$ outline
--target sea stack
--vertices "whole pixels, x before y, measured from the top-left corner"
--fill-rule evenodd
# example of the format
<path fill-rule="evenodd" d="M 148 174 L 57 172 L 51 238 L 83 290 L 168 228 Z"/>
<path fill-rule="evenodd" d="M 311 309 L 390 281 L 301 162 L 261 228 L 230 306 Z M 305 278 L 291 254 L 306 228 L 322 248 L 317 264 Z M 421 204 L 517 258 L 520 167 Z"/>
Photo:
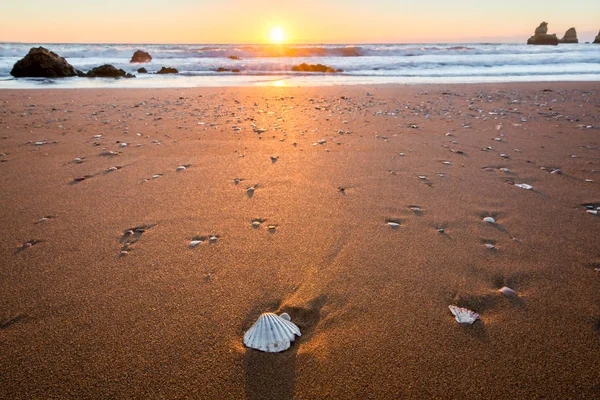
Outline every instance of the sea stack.
<path fill-rule="evenodd" d="M 555 34 L 547 34 L 548 28 L 547 29 L 548 22 L 542 22 L 535 30 L 534 35 L 528 39 L 527 44 L 538 45 L 556 45 L 560 42 Z"/>
<path fill-rule="evenodd" d="M 133 55 L 131 61 L 130 59 L 130 63 L 146 63 L 152 60 L 152 59 L 151 55 L 147 52 L 141 50 L 137 50 Z"/>
<path fill-rule="evenodd" d="M 600 44 L 600 30 L 597 36 L 596 35 L 594 42 L 592 43 L 599 44 Z"/>
<path fill-rule="evenodd" d="M 573 26 L 572 28 L 568 29 L 565 34 L 563 38 L 559 40 L 559 43 L 569 43 L 573 44 L 578 43 L 578 40 L 576 30 Z"/>
<path fill-rule="evenodd" d="M 67 62 L 65 58 L 61 57 L 55 53 L 50 51 L 43 47 L 31 48 L 28 54 L 22 59 L 16 62 L 10 73 L 13 77 L 36 77 L 51 78 L 72 77 L 77 75 L 75 68 Z"/>

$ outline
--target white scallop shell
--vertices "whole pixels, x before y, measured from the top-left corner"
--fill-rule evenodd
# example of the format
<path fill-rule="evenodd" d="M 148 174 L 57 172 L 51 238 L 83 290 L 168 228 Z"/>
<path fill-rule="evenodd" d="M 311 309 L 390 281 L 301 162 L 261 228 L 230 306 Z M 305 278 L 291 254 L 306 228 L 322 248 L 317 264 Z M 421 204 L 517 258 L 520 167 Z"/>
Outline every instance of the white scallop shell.
<path fill-rule="evenodd" d="M 449 308 L 458 323 L 465 323 L 472 324 L 479 318 L 479 314 L 465 308 L 461 308 L 453 305 L 448 305 Z"/>
<path fill-rule="evenodd" d="M 492 224 L 496 223 L 495 219 L 491 217 L 485 217 L 483 220 L 483 222 L 491 223 Z"/>
<path fill-rule="evenodd" d="M 295 339 L 295 335 L 301 336 L 300 330 L 295 324 L 291 322 L 289 315 L 285 313 L 280 316 L 273 313 L 263 313 L 245 334 L 243 341 L 246 346 L 255 349 L 266 352 L 280 352 L 289 348 L 291 344 Z"/>

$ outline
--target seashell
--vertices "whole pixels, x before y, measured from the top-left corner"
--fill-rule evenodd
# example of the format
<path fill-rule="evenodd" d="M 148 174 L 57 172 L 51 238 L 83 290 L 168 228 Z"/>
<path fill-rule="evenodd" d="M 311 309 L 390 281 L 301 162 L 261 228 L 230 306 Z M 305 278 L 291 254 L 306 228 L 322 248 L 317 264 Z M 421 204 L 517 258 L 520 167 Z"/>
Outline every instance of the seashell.
<path fill-rule="evenodd" d="M 120 147 L 127 147 L 127 143 L 122 143 L 121 142 Z"/>
<path fill-rule="evenodd" d="M 386 223 L 392 228 L 398 228 L 400 225 L 400 223 L 390 221 Z"/>
<path fill-rule="evenodd" d="M 518 297 L 518 295 L 514 290 L 510 288 L 505 286 L 498 290 L 498 292 L 508 297 Z"/>
<path fill-rule="evenodd" d="M 503 173 L 507 173 L 510 172 L 508 168 L 500 168 L 500 171 L 505 172 Z"/>
<path fill-rule="evenodd" d="M 244 335 L 243 342 L 247 347 L 266 352 L 281 352 L 289 348 L 291 344 L 295 339 L 295 335 L 301 336 L 300 329 L 292 322 L 288 314 L 283 314 L 279 316 L 273 313 L 263 313 Z"/>
<path fill-rule="evenodd" d="M 549 173 L 554 174 L 555 174 L 559 175 L 563 173 L 562 172 L 560 169 L 556 169 L 554 170 Z"/>
<path fill-rule="evenodd" d="M 184 166 L 178 166 L 176 169 L 177 173 L 178 172 L 185 170 L 187 168 Z"/>
<path fill-rule="evenodd" d="M 500 157 L 504 158 L 508 158 L 508 155 L 503 153 L 499 155 L 501 156 Z"/>
<path fill-rule="evenodd" d="M 449 308 L 458 323 L 465 323 L 472 324 L 479 318 L 479 314 L 465 308 L 461 308 L 453 305 L 448 305 Z"/>
<path fill-rule="evenodd" d="M 428 178 L 425 176 L 418 176 L 419 179 L 424 180 Z"/>
<path fill-rule="evenodd" d="M 485 217 L 483 220 L 483 222 L 491 223 L 492 224 L 496 223 L 496 220 L 494 218 L 490 217 Z"/>
<path fill-rule="evenodd" d="M 248 193 L 251 194 L 255 191 L 255 188 L 253 187 L 248 187 L 247 190 Z"/>
<path fill-rule="evenodd" d="M 125 256 L 128 255 L 128 251 L 124 250 L 123 249 L 120 253 L 121 256 Z"/>
<path fill-rule="evenodd" d="M 523 184 L 516 183 L 518 184 L 514 184 L 514 186 L 528 190 L 530 190 L 534 188 L 530 185 L 522 183 Z"/>
<path fill-rule="evenodd" d="M 213 235 L 214 236 L 210 236 L 209 239 L 211 242 L 215 242 L 216 241 L 218 237 Z"/>
<path fill-rule="evenodd" d="M 494 245 L 490 243 L 486 243 L 484 246 L 488 249 L 491 250 L 495 249 L 495 246 Z"/>
<path fill-rule="evenodd" d="M 200 240 L 192 240 L 190 243 L 189 247 L 192 248 L 194 248 L 203 242 Z"/>
<path fill-rule="evenodd" d="M 599 215 L 599 211 L 597 210 L 588 210 L 590 209 L 586 210 L 586 212 L 591 214 L 594 215 Z"/>

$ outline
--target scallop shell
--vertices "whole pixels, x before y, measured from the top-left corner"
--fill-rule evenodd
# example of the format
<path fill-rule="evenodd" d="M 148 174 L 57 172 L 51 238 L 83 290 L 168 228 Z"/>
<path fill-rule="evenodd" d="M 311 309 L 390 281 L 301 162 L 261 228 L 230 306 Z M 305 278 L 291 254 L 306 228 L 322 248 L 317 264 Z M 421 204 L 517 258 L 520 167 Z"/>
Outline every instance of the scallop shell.
<path fill-rule="evenodd" d="M 479 318 L 479 314 L 465 308 L 461 308 L 453 305 L 448 305 L 449 308 L 458 323 L 465 323 L 472 324 Z"/>
<path fill-rule="evenodd" d="M 248 347 L 266 352 L 280 352 L 289 348 L 291 344 L 295 339 L 295 335 L 301 336 L 300 329 L 292 322 L 288 314 L 284 313 L 279 316 L 273 313 L 263 313 L 245 334 L 243 340 L 244 344 Z"/>

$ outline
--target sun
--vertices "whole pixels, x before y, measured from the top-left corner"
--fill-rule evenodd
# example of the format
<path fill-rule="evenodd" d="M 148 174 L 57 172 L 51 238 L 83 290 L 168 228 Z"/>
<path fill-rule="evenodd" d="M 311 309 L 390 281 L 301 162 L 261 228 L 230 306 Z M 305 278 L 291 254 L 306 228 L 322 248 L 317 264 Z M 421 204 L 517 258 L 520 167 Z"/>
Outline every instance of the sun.
<path fill-rule="evenodd" d="M 270 31 L 269 37 L 269 41 L 274 44 L 280 44 L 284 42 L 285 40 L 285 33 L 282 28 L 278 27 L 273 27 Z"/>

